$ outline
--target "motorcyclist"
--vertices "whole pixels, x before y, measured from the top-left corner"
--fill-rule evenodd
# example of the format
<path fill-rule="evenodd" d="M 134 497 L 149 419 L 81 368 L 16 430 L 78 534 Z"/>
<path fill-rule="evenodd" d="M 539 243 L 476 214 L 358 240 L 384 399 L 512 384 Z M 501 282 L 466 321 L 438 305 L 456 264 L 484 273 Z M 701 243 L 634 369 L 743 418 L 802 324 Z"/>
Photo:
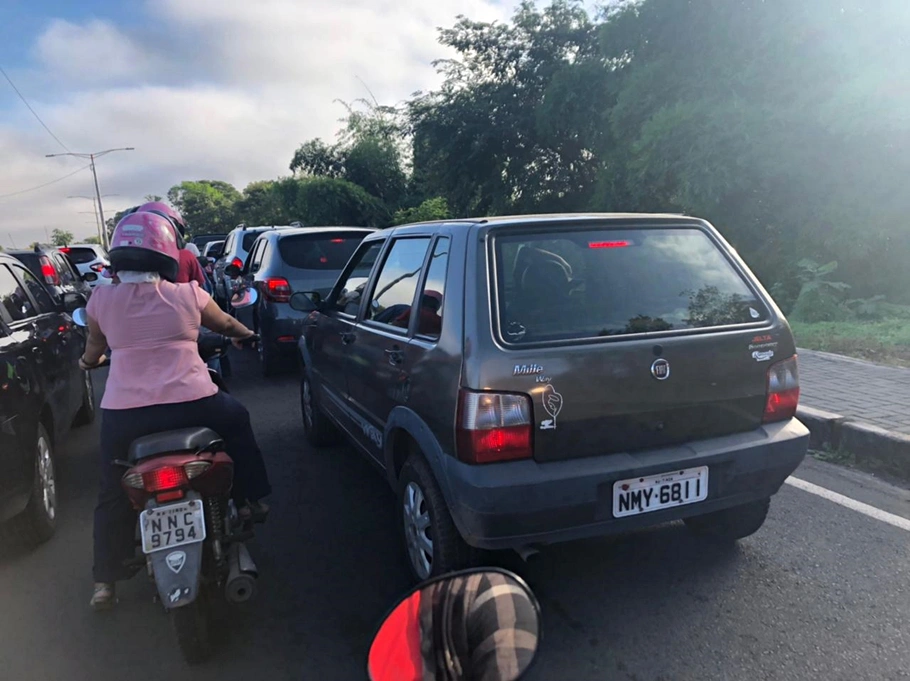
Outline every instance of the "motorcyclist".
<path fill-rule="evenodd" d="M 180 213 L 162 201 L 151 201 L 128 210 L 127 214 L 138 212 L 151 212 L 162 216 L 170 220 L 178 232 L 179 266 L 175 283 L 188 283 L 195 280 L 203 289 L 206 283 L 204 274 L 198 260 L 198 248 L 195 252 L 187 250 L 186 235 L 186 224 Z"/>
<path fill-rule="evenodd" d="M 243 518 L 263 519 L 269 508 L 260 500 L 271 492 L 265 465 L 251 427 L 249 413 L 234 397 L 222 392 L 213 384 L 195 345 L 201 325 L 230 337 L 236 345 L 254 333 L 220 310 L 209 295 L 194 283 L 176 285 L 178 262 L 177 231 L 168 219 L 156 213 L 136 212 L 124 217 L 115 229 L 109 254 L 111 265 L 121 283 L 115 286 L 97 288 L 87 307 L 89 335 L 80 365 L 85 370 L 99 365 L 108 346 L 113 350 L 111 368 L 102 402 L 100 491 L 94 518 L 94 590 L 90 605 L 96 609 L 110 608 L 115 602 L 115 582 L 131 577 L 132 571 L 123 564 L 134 556 L 134 532 L 136 516 L 120 484 L 122 472 L 113 462 L 127 459 L 129 446 L 136 438 L 166 430 L 206 426 L 218 432 L 235 464 L 233 495 Z"/>

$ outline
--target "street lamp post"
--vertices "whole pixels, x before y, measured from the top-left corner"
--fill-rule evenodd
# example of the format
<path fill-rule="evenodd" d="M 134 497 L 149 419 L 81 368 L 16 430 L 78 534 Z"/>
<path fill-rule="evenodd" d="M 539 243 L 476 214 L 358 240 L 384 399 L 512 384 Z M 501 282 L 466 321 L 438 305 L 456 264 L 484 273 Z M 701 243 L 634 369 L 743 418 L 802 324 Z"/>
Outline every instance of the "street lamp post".
<path fill-rule="evenodd" d="M 103 246 L 105 242 L 104 236 L 106 232 L 102 225 L 102 222 L 99 220 L 97 206 L 97 200 L 95 196 L 74 195 L 66 197 L 70 199 L 82 199 L 91 200 L 93 203 L 93 213 L 95 217 L 96 226 L 98 231 L 99 243 Z M 119 196 L 119 194 L 114 193 L 110 194 L 103 194 L 102 198 L 114 196 Z"/>
<path fill-rule="evenodd" d="M 124 147 L 105 150 L 100 152 L 86 153 L 75 153 L 71 152 L 54 154 L 47 154 L 46 157 L 51 158 L 61 156 L 72 156 L 78 158 L 89 159 L 94 181 L 95 190 L 97 201 L 98 212 L 102 229 L 102 245 L 105 249 L 109 248 L 100 190 L 95 165 L 95 159 L 116 151 L 133 151 L 134 147 Z"/>

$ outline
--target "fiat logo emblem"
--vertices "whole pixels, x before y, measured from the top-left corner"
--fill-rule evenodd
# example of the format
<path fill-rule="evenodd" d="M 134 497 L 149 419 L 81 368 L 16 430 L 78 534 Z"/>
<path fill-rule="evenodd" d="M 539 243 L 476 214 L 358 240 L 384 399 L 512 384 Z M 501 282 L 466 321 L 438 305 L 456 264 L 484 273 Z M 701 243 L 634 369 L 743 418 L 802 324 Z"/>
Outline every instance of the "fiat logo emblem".
<path fill-rule="evenodd" d="M 651 373 L 654 378 L 662 381 L 668 379 L 670 375 L 670 367 L 669 362 L 665 359 L 661 358 L 654 361 L 651 366 Z"/>

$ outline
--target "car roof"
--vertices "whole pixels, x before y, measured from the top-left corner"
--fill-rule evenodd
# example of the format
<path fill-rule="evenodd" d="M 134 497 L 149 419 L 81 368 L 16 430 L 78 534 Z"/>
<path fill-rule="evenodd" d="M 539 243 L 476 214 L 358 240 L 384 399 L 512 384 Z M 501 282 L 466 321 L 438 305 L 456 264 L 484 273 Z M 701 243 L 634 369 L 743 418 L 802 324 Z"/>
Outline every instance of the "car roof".
<path fill-rule="evenodd" d="M 277 239 L 280 239 L 289 236 L 304 234 L 309 234 L 349 232 L 361 232 L 365 234 L 369 234 L 379 230 L 375 228 L 335 226 L 322 226 L 318 227 L 283 228 L 279 231 L 269 232 L 263 235 L 259 238 L 271 238 L 273 233 Z"/>
<path fill-rule="evenodd" d="M 65 247 L 69 248 L 73 248 L 77 247 L 82 248 L 99 249 L 103 250 L 103 247 L 99 244 L 89 244 L 80 243 L 76 244 L 70 244 Z"/>
<path fill-rule="evenodd" d="M 413 232 L 426 233 L 427 227 L 457 226 L 462 225 L 468 227 L 480 225 L 493 226 L 501 226 L 558 224 L 567 226 L 608 221 L 613 222 L 626 221 L 644 223 L 662 222 L 668 225 L 681 222 L 689 225 L 705 223 L 702 219 L 681 214 L 663 213 L 595 213 L 564 213 L 494 216 L 479 218 L 437 220 L 396 226 L 381 231 L 399 234 Z"/>

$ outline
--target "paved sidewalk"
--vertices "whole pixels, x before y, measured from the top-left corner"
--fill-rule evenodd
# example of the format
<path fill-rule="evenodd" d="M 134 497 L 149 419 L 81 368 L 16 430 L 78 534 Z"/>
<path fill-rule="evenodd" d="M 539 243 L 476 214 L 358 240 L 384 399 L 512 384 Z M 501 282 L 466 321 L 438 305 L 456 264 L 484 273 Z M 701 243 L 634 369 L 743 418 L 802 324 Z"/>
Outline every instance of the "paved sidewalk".
<path fill-rule="evenodd" d="M 799 349 L 801 396 L 802 405 L 838 414 L 852 421 L 867 423 L 892 432 L 910 435 L 910 369 L 885 366 L 832 354 Z"/>

